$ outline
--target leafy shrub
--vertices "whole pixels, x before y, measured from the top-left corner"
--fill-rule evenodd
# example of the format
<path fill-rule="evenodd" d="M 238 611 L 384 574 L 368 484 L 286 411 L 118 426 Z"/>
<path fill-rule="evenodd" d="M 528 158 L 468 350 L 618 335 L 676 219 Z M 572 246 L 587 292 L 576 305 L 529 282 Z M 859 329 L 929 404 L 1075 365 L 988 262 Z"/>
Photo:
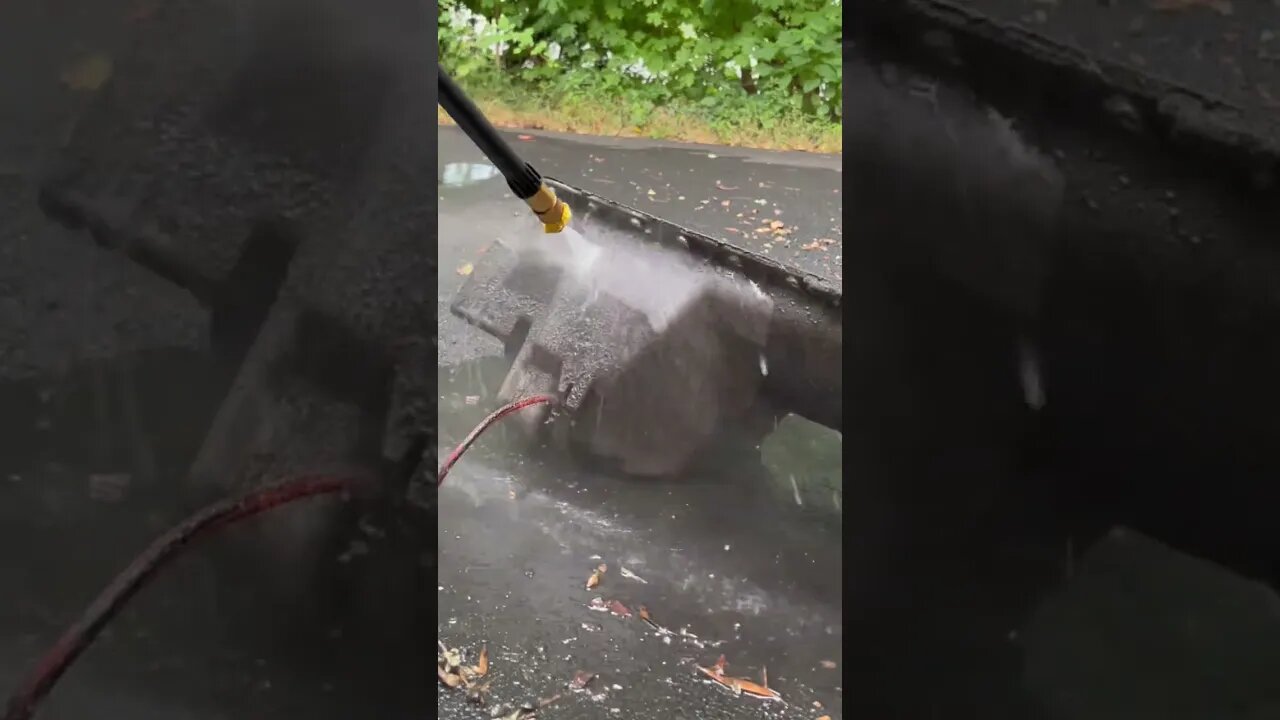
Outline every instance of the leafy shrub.
<path fill-rule="evenodd" d="M 841 0 L 534 0 L 520 4 L 493 0 L 442 0 L 439 27 L 441 64 L 471 88 L 516 90 L 553 95 L 563 102 L 619 101 L 637 124 L 656 108 L 678 105 L 701 109 L 728 122 L 768 123 L 775 117 L 802 115 L 828 124 L 841 119 Z"/>

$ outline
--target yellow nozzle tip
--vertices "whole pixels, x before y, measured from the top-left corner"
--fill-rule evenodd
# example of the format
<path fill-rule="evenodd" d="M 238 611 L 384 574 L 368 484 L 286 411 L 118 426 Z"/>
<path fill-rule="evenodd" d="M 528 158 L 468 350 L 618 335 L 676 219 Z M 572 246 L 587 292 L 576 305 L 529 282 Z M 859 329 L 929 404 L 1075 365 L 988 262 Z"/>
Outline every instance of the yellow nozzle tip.
<path fill-rule="evenodd" d="M 560 202 L 559 207 L 562 209 L 559 217 L 553 222 L 544 222 L 544 229 L 545 233 L 558 233 L 565 229 L 571 220 L 572 214 L 570 208 L 567 203 Z"/>

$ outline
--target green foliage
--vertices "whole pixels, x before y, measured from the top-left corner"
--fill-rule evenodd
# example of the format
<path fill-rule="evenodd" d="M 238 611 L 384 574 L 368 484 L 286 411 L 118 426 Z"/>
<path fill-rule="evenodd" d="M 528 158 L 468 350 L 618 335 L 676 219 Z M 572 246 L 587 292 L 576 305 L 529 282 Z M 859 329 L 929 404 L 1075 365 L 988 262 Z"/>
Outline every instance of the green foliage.
<path fill-rule="evenodd" d="M 613 102 L 640 121 L 655 108 L 676 104 L 700 109 L 727 122 L 767 123 L 772 118 L 801 115 L 826 123 L 839 122 L 841 115 L 841 0 L 530 0 L 518 4 L 496 0 L 442 0 L 439 30 L 441 64 L 472 88 L 520 88 L 560 98 L 564 102 Z"/>

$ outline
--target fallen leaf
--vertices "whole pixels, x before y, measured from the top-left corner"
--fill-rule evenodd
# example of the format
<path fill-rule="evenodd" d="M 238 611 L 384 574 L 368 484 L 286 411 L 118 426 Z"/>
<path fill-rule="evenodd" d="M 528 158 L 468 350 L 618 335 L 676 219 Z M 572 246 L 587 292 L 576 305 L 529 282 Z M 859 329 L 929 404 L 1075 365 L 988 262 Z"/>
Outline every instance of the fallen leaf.
<path fill-rule="evenodd" d="M 767 226 L 763 226 L 755 229 L 755 233 L 771 233 L 772 229 Z"/>
<path fill-rule="evenodd" d="M 534 139 L 533 136 L 525 134 L 521 134 L 516 137 L 522 141 L 531 141 Z"/>
<path fill-rule="evenodd" d="M 742 232 L 738 228 L 730 227 L 725 227 L 725 230 L 731 233 L 737 234 Z"/>
<path fill-rule="evenodd" d="M 438 679 L 449 688 L 458 688 L 463 682 L 463 680 L 461 676 L 457 674 L 448 672 L 443 668 L 438 665 Z"/>
<path fill-rule="evenodd" d="M 821 660 L 820 665 L 825 669 L 831 670 L 836 669 L 837 665 L 834 661 L 828 660 Z"/>
<path fill-rule="evenodd" d="M 633 612 L 618 600 L 614 599 L 609 602 L 609 612 L 615 616 L 624 617 L 631 617 Z"/>
<path fill-rule="evenodd" d="M 487 681 L 483 683 L 473 685 L 467 689 L 467 699 L 470 703 L 482 706 L 486 704 L 486 695 L 490 689 L 491 681 Z"/>
<path fill-rule="evenodd" d="M 468 276 L 472 274 L 474 270 L 474 267 L 472 263 L 468 262 L 460 266 L 456 271 L 458 275 L 463 276 Z"/>
<path fill-rule="evenodd" d="M 624 566 L 621 566 L 619 571 L 622 577 L 628 579 L 644 584 L 648 584 L 646 580 Z"/>
<path fill-rule="evenodd" d="M 568 684 L 569 688 L 576 690 L 584 688 L 597 676 L 593 673 L 581 670 L 576 672 L 571 680 Z"/>
<path fill-rule="evenodd" d="M 823 715 L 816 719 L 819 720 L 831 720 L 831 717 L 828 715 Z"/>
<path fill-rule="evenodd" d="M 720 202 L 720 206 L 726 207 L 730 206 L 731 202 L 732 201 L 726 200 L 724 200 Z"/>
<path fill-rule="evenodd" d="M 105 54 L 95 54 L 81 59 L 63 71 L 61 78 L 62 82 L 70 89 L 74 91 L 96 91 L 111 77 L 113 70 L 113 60 Z"/>
<path fill-rule="evenodd" d="M 769 224 L 772 229 L 779 229 L 784 227 L 784 223 L 777 220 L 772 220 Z"/>

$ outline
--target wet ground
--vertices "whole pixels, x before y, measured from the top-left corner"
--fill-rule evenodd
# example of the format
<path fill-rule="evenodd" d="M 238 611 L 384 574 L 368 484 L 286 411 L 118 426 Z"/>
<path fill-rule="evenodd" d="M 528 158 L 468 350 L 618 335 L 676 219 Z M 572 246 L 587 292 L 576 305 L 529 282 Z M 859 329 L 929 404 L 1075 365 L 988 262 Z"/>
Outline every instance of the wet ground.
<path fill-rule="evenodd" d="M 657 483 L 586 472 L 529 448 L 515 434 L 496 430 L 479 444 L 452 473 L 440 499 L 439 635 L 445 642 L 473 653 L 488 645 L 494 703 L 517 703 L 552 696 L 580 669 L 599 675 L 583 693 L 570 693 L 555 706 L 554 718 L 711 718 L 841 716 L 843 705 L 841 520 L 837 505 L 801 504 L 774 491 L 762 464 L 741 457 L 715 471 Z M 719 238 L 735 239 L 838 280 L 840 240 L 838 159 L 533 134 L 510 137 L 531 163 L 546 174 Z M 447 314 L 447 305 L 462 279 L 460 272 L 492 238 L 540 230 L 458 130 L 440 129 L 440 419 L 445 442 L 462 436 L 489 408 L 505 368 L 496 342 Z M 723 652 L 731 674 L 758 679 L 763 670 L 788 703 L 770 706 L 730 694 L 699 679 L 694 664 L 709 665 Z M 635 614 L 641 605 L 674 634 L 665 637 L 637 620 L 591 609 L 595 597 L 619 601 Z M 458 696 L 445 693 L 439 705 L 442 718 L 486 717 Z M 764 242 L 766 234 L 753 232 L 767 218 L 779 218 L 796 229 L 784 242 Z M 838 450 L 817 467 L 792 466 L 796 475 L 838 473 Z M 588 592 L 586 579 L 600 562 L 608 567 L 600 586 Z M 624 578 L 623 567 L 641 579 Z"/>
<path fill-rule="evenodd" d="M 768 255 L 780 261 L 837 281 L 842 280 L 841 171 L 839 156 L 789 152 L 766 152 L 709 146 L 665 144 L 624 138 L 583 140 L 569 136 L 545 133 L 510 133 L 515 149 L 543 174 L 686 227 Z M 484 168 L 470 169 L 467 164 L 484 161 L 457 128 L 441 127 L 439 149 L 443 186 L 467 183 L 484 175 Z M 784 224 L 787 235 L 758 231 L 776 220 Z M 493 192 L 480 190 L 479 197 L 493 197 Z M 497 178 L 491 185 L 503 189 L 503 181 Z"/>

